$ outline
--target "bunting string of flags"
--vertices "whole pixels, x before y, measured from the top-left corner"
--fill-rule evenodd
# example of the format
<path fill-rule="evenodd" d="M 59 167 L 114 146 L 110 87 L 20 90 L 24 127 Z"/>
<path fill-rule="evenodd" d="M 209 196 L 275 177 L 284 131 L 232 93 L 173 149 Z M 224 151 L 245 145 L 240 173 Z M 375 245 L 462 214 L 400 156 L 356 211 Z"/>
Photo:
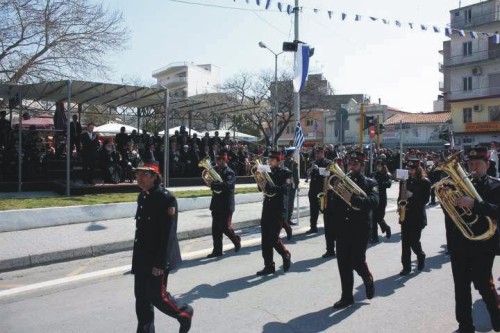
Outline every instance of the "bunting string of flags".
<path fill-rule="evenodd" d="M 468 36 L 473 39 L 488 38 L 492 38 L 493 44 L 500 44 L 500 34 L 497 32 L 493 33 L 487 32 L 472 31 L 452 28 L 448 26 L 443 28 L 435 25 L 420 24 L 416 24 L 412 22 L 404 23 L 399 20 L 395 20 L 393 24 L 399 28 L 407 25 L 411 29 L 418 29 L 419 26 L 421 31 L 430 31 L 436 33 L 441 33 L 444 31 L 445 36 L 450 37 L 457 35 L 461 37 L 465 37 Z M 274 2 L 279 12 L 285 12 L 289 15 L 293 14 L 295 10 L 299 10 L 310 9 L 303 7 L 297 8 L 280 0 L 244 0 L 247 4 L 251 4 L 252 1 L 259 7 L 264 4 L 266 10 L 275 10 L 271 8 Z M 319 14 L 326 11 L 329 19 L 334 19 L 337 14 L 342 21 L 346 21 L 351 16 L 355 22 L 362 21 L 362 15 L 356 14 L 355 15 L 342 12 L 338 12 L 331 10 L 324 10 L 317 8 L 312 8 L 312 13 Z M 380 21 L 386 25 L 391 25 L 391 20 L 369 16 L 369 22 L 375 22 Z M 241 0 L 232 0 L 236 2 Z M 432 27 L 432 31 L 428 29 Z"/>

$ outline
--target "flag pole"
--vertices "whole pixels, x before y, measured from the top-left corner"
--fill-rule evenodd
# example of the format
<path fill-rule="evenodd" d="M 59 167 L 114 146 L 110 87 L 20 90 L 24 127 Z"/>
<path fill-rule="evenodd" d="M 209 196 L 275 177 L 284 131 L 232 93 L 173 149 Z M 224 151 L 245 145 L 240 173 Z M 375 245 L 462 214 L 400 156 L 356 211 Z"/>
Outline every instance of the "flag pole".
<path fill-rule="evenodd" d="M 296 155 L 298 166 L 297 171 L 299 174 L 299 187 L 296 192 L 297 200 L 296 208 L 297 210 L 297 224 L 301 223 L 300 222 L 300 202 L 299 198 L 300 184 L 300 165 L 301 167 L 300 158 L 300 151 L 301 147 L 296 151 Z M 299 41 L 299 0 L 295 0 L 294 15 L 294 41 Z M 293 99 L 294 114 L 296 115 L 296 120 L 300 123 L 300 92 L 294 90 Z M 297 58 L 297 52 L 295 52 L 295 58 Z"/>

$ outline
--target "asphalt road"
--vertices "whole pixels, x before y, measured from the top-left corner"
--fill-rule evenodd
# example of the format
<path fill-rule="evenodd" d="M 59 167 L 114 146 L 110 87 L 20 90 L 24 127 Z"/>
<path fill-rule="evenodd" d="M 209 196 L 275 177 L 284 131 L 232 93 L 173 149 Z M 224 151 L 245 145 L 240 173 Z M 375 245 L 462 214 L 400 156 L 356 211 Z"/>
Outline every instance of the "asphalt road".
<path fill-rule="evenodd" d="M 429 226 L 424 229 L 422 237 L 423 247 L 427 254 L 426 269 L 418 274 L 415 270 L 409 277 L 400 277 L 400 237 L 396 214 L 390 212 L 386 218 L 393 230 L 393 237 L 369 248 L 367 255 L 368 264 L 375 278 L 376 296 L 371 300 L 366 299 L 362 280 L 355 275 L 355 305 L 340 311 L 332 310 L 332 304 L 340 298 L 340 285 L 336 259 L 328 260 L 320 258 L 325 249 L 323 233 L 311 236 L 299 235 L 286 244 L 292 254 L 293 263 L 290 271 L 284 275 L 281 269 L 281 258 L 274 254 L 278 270 L 275 276 L 260 278 L 254 275 L 263 265 L 260 250 L 258 228 L 244 230 L 244 248 L 236 255 L 230 250 L 220 259 L 202 259 L 210 250 L 212 241 L 208 237 L 182 242 L 181 246 L 185 261 L 183 268 L 169 278 L 169 291 L 179 299 L 192 305 L 195 310 L 192 332 L 263 332 L 267 333 L 366 332 L 448 332 L 455 330 L 453 286 L 449 259 L 444 252 L 444 228 L 442 211 L 436 207 L 428 210 Z M 131 256 L 130 251 L 111 255 L 0 274 L 0 332 L 134 332 L 136 327 L 133 290 L 133 278 L 128 272 Z M 488 315 L 478 293 L 473 291 L 473 315 L 478 332 L 489 332 L 491 328 Z M 156 332 L 178 332 L 178 322 L 156 311 Z M 500 275 L 500 261 L 496 260 L 493 272 L 496 280 Z M 304 222 L 298 231 L 307 229 Z"/>

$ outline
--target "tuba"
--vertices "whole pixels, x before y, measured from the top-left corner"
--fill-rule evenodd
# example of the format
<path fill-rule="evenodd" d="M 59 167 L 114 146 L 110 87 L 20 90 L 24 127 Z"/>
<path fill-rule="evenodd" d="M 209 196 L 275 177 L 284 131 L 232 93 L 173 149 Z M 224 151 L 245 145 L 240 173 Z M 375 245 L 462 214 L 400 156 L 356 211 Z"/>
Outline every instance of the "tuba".
<path fill-rule="evenodd" d="M 343 201 L 353 209 L 358 210 L 360 209 L 353 206 L 347 198 L 349 194 L 365 197 L 367 196 L 365 192 L 351 179 L 349 178 L 349 174 L 345 174 L 338 164 L 333 162 L 328 165 L 327 169 L 333 174 L 328 180 L 328 185 L 333 179 L 334 183 L 333 188 L 334 193 L 340 197 Z"/>
<path fill-rule="evenodd" d="M 487 240 L 495 234 L 497 227 L 496 223 L 492 218 L 488 217 L 482 218 L 478 215 L 473 213 L 470 209 L 457 207 L 456 202 L 460 197 L 467 196 L 473 198 L 479 202 L 483 201 L 463 169 L 458 162 L 460 152 L 451 156 L 444 162 L 437 166 L 436 170 L 440 170 L 446 172 L 449 176 L 436 183 L 434 190 L 443 208 L 448 214 L 464 237 L 472 241 L 478 241 Z M 448 190 L 441 191 L 444 188 L 448 188 Z"/>
<path fill-rule="evenodd" d="M 204 169 L 201 176 L 207 185 L 208 187 L 208 182 L 218 181 L 219 182 L 223 182 L 222 178 L 220 176 L 212 166 L 211 164 L 210 157 L 208 156 L 204 158 L 198 163 L 198 167 L 203 167 Z M 223 191 L 212 191 L 216 194 L 219 194 Z"/>
<path fill-rule="evenodd" d="M 274 182 L 270 176 L 267 172 L 262 172 L 258 171 L 259 166 L 263 164 L 262 163 L 261 159 L 258 157 L 251 162 L 252 164 L 250 171 L 253 177 L 255 178 L 256 182 L 259 182 L 264 181 L 274 186 Z M 264 196 L 269 197 L 273 197 L 276 195 L 274 194 L 270 194 L 265 192 L 265 189 L 261 188 L 261 192 L 262 191 Z"/>

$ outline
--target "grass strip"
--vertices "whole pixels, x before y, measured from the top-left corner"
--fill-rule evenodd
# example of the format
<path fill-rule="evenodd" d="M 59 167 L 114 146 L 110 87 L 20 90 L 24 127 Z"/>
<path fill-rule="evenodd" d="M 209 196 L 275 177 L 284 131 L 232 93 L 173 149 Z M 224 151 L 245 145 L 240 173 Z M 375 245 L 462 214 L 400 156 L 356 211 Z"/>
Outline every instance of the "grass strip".
<path fill-rule="evenodd" d="M 95 194 L 68 197 L 62 196 L 58 197 L 26 198 L 6 199 L 0 200 L 0 211 L 23 209 L 43 208 L 54 207 L 62 207 L 82 205 L 91 205 L 117 203 L 134 202 L 137 200 L 138 192 L 134 193 Z M 212 195 L 211 191 L 207 189 L 208 190 L 178 190 L 173 192 L 177 198 L 193 198 Z M 238 194 L 253 193 L 258 192 L 257 187 L 245 187 L 243 188 L 237 188 L 235 193 Z"/>

